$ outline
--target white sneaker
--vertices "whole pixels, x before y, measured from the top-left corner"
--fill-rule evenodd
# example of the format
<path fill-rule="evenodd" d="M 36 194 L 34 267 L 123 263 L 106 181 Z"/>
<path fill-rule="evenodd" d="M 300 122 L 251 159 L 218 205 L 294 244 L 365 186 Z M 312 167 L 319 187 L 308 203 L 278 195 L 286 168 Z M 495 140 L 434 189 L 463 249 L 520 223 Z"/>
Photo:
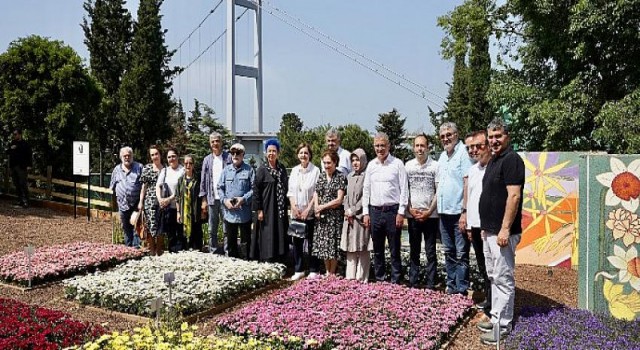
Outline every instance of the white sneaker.
<path fill-rule="evenodd" d="M 320 277 L 320 275 L 319 274 L 315 272 L 311 272 L 310 274 L 309 272 L 308 279 L 316 279 Z"/>
<path fill-rule="evenodd" d="M 296 281 L 302 279 L 305 275 L 305 273 L 303 272 L 297 272 L 289 279 L 292 281 Z"/>

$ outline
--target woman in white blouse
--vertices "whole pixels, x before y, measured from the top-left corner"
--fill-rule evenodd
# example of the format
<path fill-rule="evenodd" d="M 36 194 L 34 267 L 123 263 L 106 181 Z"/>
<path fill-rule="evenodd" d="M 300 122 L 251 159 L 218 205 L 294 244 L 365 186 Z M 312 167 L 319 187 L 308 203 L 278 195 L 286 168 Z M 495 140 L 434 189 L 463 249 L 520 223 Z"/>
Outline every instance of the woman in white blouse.
<path fill-rule="evenodd" d="M 158 177 L 156 188 L 156 192 L 160 209 L 161 220 L 160 230 L 167 235 L 170 252 L 177 252 L 184 249 L 185 239 L 182 230 L 182 226 L 177 223 L 177 210 L 175 196 L 179 178 L 184 174 L 184 170 L 183 166 L 179 164 L 177 151 L 171 147 L 167 152 L 167 156 L 168 166 L 163 168 Z"/>
<path fill-rule="evenodd" d="M 312 153 L 310 146 L 305 143 L 301 143 L 297 148 L 297 154 L 300 164 L 294 167 L 291 172 L 289 179 L 287 196 L 290 202 L 292 219 L 306 223 L 306 235 L 308 243 L 308 252 L 311 252 L 315 219 L 312 200 L 315 192 L 315 186 L 320 173 L 318 167 L 311 163 Z M 291 279 L 295 281 L 305 276 L 303 260 L 303 256 L 304 238 L 292 237 L 294 248 L 293 252 L 294 262 L 294 274 Z M 309 278 L 315 278 L 319 276 L 319 259 L 309 255 Z"/>

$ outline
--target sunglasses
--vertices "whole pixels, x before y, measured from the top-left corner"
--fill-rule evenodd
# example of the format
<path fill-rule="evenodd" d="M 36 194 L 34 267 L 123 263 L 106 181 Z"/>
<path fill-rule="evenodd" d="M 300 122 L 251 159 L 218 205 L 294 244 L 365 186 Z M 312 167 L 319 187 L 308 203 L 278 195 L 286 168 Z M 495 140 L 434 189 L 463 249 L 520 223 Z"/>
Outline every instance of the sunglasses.
<path fill-rule="evenodd" d="M 455 134 L 457 133 L 455 133 L 448 133 L 440 135 L 439 136 L 441 140 L 452 138 L 451 137 Z"/>
<path fill-rule="evenodd" d="M 243 151 L 235 150 L 231 150 L 229 153 L 232 155 L 240 155 L 244 153 Z"/>

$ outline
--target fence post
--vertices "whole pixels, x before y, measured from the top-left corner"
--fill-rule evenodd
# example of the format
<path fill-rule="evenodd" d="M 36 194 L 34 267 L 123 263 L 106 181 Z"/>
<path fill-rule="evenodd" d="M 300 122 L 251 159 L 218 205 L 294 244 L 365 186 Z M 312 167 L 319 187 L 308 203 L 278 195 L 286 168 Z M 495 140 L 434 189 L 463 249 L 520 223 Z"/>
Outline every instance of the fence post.
<path fill-rule="evenodd" d="M 52 166 L 50 165 L 48 165 L 46 170 L 47 174 L 46 175 L 47 179 L 46 183 L 45 196 L 48 200 L 52 198 L 51 196 L 52 190 Z"/>
<path fill-rule="evenodd" d="M 9 182 L 10 166 L 8 162 L 7 163 L 4 173 L 3 171 L 3 177 L 4 193 L 7 194 L 9 193 Z"/>

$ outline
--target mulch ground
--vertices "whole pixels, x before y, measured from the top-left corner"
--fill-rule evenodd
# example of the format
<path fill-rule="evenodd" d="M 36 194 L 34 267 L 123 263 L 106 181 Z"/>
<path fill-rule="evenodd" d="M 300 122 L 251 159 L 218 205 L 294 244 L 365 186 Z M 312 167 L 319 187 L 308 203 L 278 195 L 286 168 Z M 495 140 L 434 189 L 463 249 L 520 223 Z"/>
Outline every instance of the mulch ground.
<path fill-rule="evenodd" d="M 88 223 L 86 217 L 75 218 L 71 215 L 40 207 L 21 208 L 12 206 L 10 200 L 0 199 L 0 256 L 23 249 L 28 243 L 36 247 L 74 242 L 74 241 L 111 242 L 112 223 L 108 220 L 93 219 Z M 525 265 L 518 265 L 516 269 L 516 317 L 523 306 L 544 306 L 565 305 L 571 307 L 577 307 L 577 271 L 567 269 Z M 85 308 L 65 299 L 61 283 L 23 293 L 11 288 L 0 287 L 0 297 L 15 299 L 27 303 L 67 312 L 77 319 L 100 324 L 110 330 L 120 330 L 131 329 L 139 324 L 118 316 L 111 312 Z M 455 337 L 448 345 L 447 349 L 487 349 L 492 348 L 479 343 L 479 333 L 475 326 L 482 316 L 474 312 L 469 321 L 464 324 Z M 213 316 L 198 322 L 201 332 L 205 334 L 213 332 Z"/>

